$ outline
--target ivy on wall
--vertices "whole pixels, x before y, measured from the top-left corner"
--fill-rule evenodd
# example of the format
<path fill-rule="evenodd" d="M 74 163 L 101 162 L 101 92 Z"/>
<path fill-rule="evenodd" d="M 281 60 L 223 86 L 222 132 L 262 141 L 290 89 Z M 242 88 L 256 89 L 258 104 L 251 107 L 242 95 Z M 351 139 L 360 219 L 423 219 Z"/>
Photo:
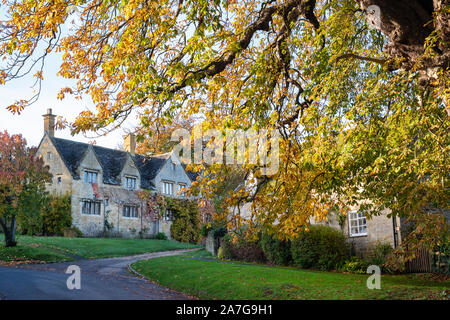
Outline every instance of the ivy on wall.
<path fill-rule="evenodd" d="M 167 210 L 171 210 L 173 214 L 173 222 L 171 228 L 171 237 L 175 240 L 182 242 L 195 243 L 199 243 L 201 239 L 201 218 L 198 205 L 196 200 L 182 199 L 178 199 L 167 197 L 147 191 L 141 191 L 139 194 L 140 199 L 146 203 L 146 210 L 143 212 L 145 216 L 153 220 L 161 220 L 165 211 Z"/>

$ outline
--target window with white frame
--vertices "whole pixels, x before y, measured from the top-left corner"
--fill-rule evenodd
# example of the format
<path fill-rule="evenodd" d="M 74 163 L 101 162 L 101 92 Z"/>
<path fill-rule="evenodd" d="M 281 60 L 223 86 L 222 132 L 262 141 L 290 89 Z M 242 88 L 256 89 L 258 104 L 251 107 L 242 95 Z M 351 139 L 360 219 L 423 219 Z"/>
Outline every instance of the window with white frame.
<path fill-rule="evenodd" d="M 351 211 L 353 212 L 349 212 L 348 219 L 349 217 L 349 230 L 350 236 L 358 236 L 367 235 L 367 222 L 366 218 L 362 212 L 356 211 Z"/>
<path fill-rule="evenodd" d="M 172 210 L 168 209 L 165 212 L 164 217 L 163 215 L 163 220 L 166 221 L 173 221 L 174 219 L 174 214 Z"/>
<path fill-rule="evenodd" d="M 131 189 L 136 189 L 136 185 L 137 179 L 134 177 L 125 177 L 125 184 L 126 188 Z"/>
<path fill-rule="evenodd" d="M 175 171 L 176 169 L 176 164 L 172 162 L 171 164 L 172 166 L 172 170 Z"/>
<path fill-rule="evenodd" d="M 163 182 L 162 185 L 162 193 L 168 195 L 173 195 L 174 190 L 173 189 L 174 184 L 171 182 Z"/>
<path fill-rule="evenodd" d="M 86 171 L 88 170 L 84 171 L 84 182 L 87 183 L 97 183 L 98 177 L 98 173 L 93 171 Z"/>
<path fill-rule="evenodd" d="M 83 199 L 82 202 L 82 214 L 89 215 L 100 215 L 101 213 L 101 202 L 88 199 Z"/>
<path fill-rule="evenodd" d="M 178 195 L 182 197 L 185 197 L 186 195 L 186 184 L 184 184 L 180 183 L 179 185 L 178 183 Z"/>
<path fill-rule="evenodd" d="M 122 213 L 123 217 L 134 218 L 138 218 L 138 210 L 137 206 L 129 205 L 124 205 L 123 207 L 123 211 Z"/>

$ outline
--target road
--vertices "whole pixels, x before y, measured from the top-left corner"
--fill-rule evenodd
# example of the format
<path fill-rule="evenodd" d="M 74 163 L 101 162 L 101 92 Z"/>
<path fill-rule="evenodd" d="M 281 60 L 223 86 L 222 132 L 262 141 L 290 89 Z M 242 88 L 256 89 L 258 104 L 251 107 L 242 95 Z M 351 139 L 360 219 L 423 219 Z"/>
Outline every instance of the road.
<path fill-rule="evenodd" d="M 145 254 L 126 257 L 89 260 L 88 259 L 61 263 L 38 264 L 7 267 L 0 266 L 0 300 L 69 300 L 73 299 L 82 300 L 162 300 L 168 299 L 172 300 L 189 299 L 189 297 L 159 285 L 137 277 L 128 271 L 128 265 L 136 261 L 179 254 L 196 249 L 189 249 Z M 81 289 L 68 289 L 67 280 L 71 274 L 64 273 L 70 265 L 78 265 L 81 270 Z"/>

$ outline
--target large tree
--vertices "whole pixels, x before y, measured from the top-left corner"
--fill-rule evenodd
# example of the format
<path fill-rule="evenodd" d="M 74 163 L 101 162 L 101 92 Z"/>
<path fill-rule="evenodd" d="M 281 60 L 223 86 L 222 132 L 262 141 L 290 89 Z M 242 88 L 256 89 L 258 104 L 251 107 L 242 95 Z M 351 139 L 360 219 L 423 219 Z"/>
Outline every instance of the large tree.
<path fill-rule="evenodd" d="M 369 216 L 389 206 L 393 214 L 406 216 L 416 221 L 421 234 L 416 237 L 431 247 L 442 242 L 442 232 L 446 232 L 441 212 L 448 207 L 449 137 L 448 101 L 449 91 L 449 6 L 447 0 L 266 0 L 234 0 L 90 1 L 76 0 L 54 1 L 43 0 L 5 1 L 9 16 L 1 25 L 0 52 L 4 57 L 0 81 L 7 82 L 31 72 L 41 83 L 46 59 L 52 51 L 61 52 L 63 58 L 59 75 L 76 80 L 75 88 L 62 88 L 58 96 L 90 94 L 96 107 L 95 111 L 82 111 L 73 125 L 73 133 L 117 127 L 134 109 L 140 113 L 143 127 L 155 124 L 163 125 L 172 119 L 202 114 L 204 128 L 275 129 L 281 133 L 280 155 L 281 169 L 273 176 L 258 176 L 258 166 L 244 166 L 256 179 L 256 190 L 243 187 L 229 196 L 230 204 L 245 200 L 253 200 L 259 222 L 287 237 L 294 236 L 312 214 L 321 219 L 336 203 L 344 212 L 347 205 L 363 200 L 372 200 L 364 207 Z M 227 167 L 210 165 L 201 186 L 205 195 L 227 177 Z M 35 100 L 36 96 L 9 105 L 11 112 L 18 112 Z"/>
<path fill-rule="evenodd" d="M 45 167 L 42 159 L 35 157 L 35 148 L 27 148 L 26 141 L 21 135 L 10 135 L 6 132 L 0 132 L 0 225 L 4 234 L 6 247 L 16 246 L 15 235 L 17 220 L 19 214 L 23 221 L 29 215 L 39 210 L 39 205 L 45 195 L 45 183 L 50 181 L 51 176 L 48 171 L 48 167 Z"/>

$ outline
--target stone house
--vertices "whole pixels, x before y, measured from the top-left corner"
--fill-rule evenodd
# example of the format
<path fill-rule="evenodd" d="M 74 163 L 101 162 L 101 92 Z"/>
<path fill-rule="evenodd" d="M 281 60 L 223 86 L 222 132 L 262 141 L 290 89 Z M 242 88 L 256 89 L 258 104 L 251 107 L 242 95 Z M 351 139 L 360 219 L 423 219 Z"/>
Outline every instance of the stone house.
<path fill-rule="evenodd" d="M 388 217 L 390 210 L 383 210 L 378 216 L 373 216 L 369 219 L 365 217 L 364 213 L 359 206 L 351 206 L 346 216 L 341 216 L 331 210 L 327 217 L 327 221 L 317 221 L 313 218 L 309 219 L 311 224 L 319 224 L 328 225 L 342 231 L 346 237 L 353 255 L 365 256 L 369 254 L 371 250 L 378 243 L 388 243 L 394 248 L 401 244 L 401 219 L 398 217 Z M 250 219 L 251 215 L 251 203 L 246 203 L 240 206 L 240 215 L 245 219 Z M 237 206 L 231 210 L 231 214 L 236 214 Z"/>
<path fill-rule="evenodd" d="M 67 194 L 71 195 L 73 225 L 89 236 L 100 235 L 107 227 L 110 232 L 123 236 L 154 235 L 163 231 L 170 239 L 170 228 L 173 218 L 173 213 L 169 211 L 162 213 L 157 219 L 146 214 L 145 202 L 138 197 L 138 192 L 144 190 L 170 197 L 185 197 L 184 192 L 185 188 L 189 187 L 194 178 L 192 173 L 188 173 L 175 155 L 170 153 L 151 156 L 136 154 L 136 139 L 134 134 L 128 134 L 124 141 L 124 151 L 54 137 L 54 122 L 55 116 L 49 108 L 44 116 L 44 135 L 37 149 L 37 155 L 41 156 L 53 175 L 52 182 L 47 185 L 48 192 L 62 195 Z"/>

